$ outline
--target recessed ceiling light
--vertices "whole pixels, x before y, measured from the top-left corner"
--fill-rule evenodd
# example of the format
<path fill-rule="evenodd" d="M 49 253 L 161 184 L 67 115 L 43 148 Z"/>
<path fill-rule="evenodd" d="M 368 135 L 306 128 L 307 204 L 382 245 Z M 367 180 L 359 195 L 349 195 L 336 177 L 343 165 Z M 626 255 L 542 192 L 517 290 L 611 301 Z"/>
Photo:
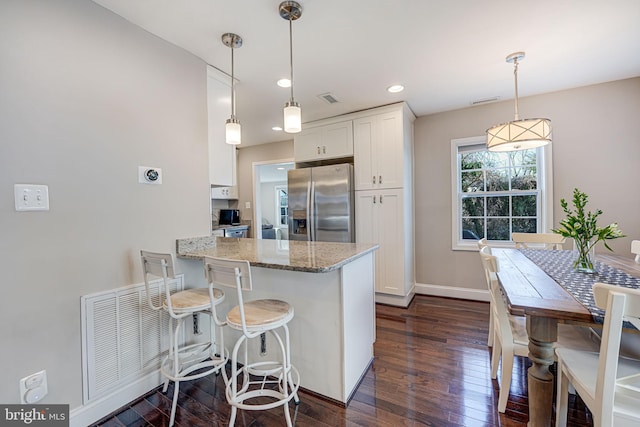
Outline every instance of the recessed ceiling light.
<path fill-rule="evenodd" d="M 280 170 L 285 170 L 285 168 L 283 167 L 278 167 L 275 169 Z"/>
<path fill-rule="evenodd" d="M 398 85 L 393 85 L 387 88 L 387 91 L 391 93 L 396 93 L 400 92 L 404 90 L 404 86 L 397 84 Z"/>
<path fill-rule="evenodd" d="M 282 131 L 282 127 L 278 126 L 274 126 L 273 125 L 272 130 L 277 131 Z"/>
<path fill-rule="evenodd" d="M 284 78 L 277 81 L 277 85 L 284 88 L 288 88 L 291 87 L 291 81 L 288 79 Z"/>

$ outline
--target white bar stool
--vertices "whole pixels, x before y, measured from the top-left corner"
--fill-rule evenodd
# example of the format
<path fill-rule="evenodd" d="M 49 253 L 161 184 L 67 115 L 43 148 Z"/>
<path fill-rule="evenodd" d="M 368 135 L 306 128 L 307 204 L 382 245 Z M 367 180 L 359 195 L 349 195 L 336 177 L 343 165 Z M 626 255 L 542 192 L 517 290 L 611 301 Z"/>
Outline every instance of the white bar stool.
<path fill-rule="evenodd" d="M 297 405 L 300 401 L 297 394 L 300 382 L 299 372 L 291 365 L 289 332 L 287 324 L 294 316 L 294 309 L 285 301 L 265 299 L 243 302 L 243 291 L 252 291 L 252 282 L 249 261 L 233 260 L 209 257 L 204 257 L 205 272 L 209 285 L 222 285 L 237 288 L 238 305 L 231 309 L 226 317 L 226 322 L 229 327 L 242 332 L 234 347 L 231 356 L 231 374 L 226 389 L 226 397 L 232 408 L 229 425 L 234 426 L 237 409 L 252 410 L 265 410 L 283 405 L 287 426 L 292 426 L 288 403 L 292 398 Z M 250 362 L 248 355 L 248 341 L 267 332 L 271 333 L 278 345 L 280 360 Z M 284 341 L 277 331 L 280 327 L 284 332 Z M 238 358 L 238 352 L 243 347 L 242 362 Z M 255 399 L 265 397 L 272 398 L 266 404 L 264 399 Z M 239 369 L 238 362 L 243 363 Z"/>
<path fill-rule="evenodd" d="M 224 346 L 222 328 L 226 323 L 218 319 L 215 312 L 215 306 L 221 303 L 224 299 L 224 294 L 222 290 L 213 288 L 189 289 L 178 292 L 170 293 L 169 281 L 175 279 L 173 254 L 155 253 L 141 250 L 141 257 L 148 304 L 153 310 L 164 310 L 170 315 L 169 320 L 170 341 L 168 354 L 161 363 L 161 372 L 165 379 L 163 390 L 166 394 L 170 380 L 174 382 L 174 391 L 169 426 L 174 425 L 180 382 L 201 378 L 215 372 L 217 374 L 222 372 L 226 384 L 227 378 L 224 368 L 228 360 L 228 353 Z M 183 321 L 190 318 L 196 314 L 207 314 L 211 321 L 209 342 L 180 346 Z M 154 276 L 164 279 L 159 292 L 161 305 L 154 304 L 151 295 L 149 283 L 149 276 Z"/>

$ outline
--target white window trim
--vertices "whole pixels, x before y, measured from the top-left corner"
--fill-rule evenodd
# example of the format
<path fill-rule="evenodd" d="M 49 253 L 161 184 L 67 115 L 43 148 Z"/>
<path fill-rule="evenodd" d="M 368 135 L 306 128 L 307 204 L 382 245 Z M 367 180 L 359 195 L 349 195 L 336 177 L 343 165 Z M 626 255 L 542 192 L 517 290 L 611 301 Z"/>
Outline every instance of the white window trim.
<path fill-rule="evenodd" d="M 477 136 L 473 137 L 461 138 L 451 140 L 451 220 L 452 242 L 452 250 L 474 251 L 478 250 L 476 241 L 467 241 L 459 239 L 460 233 L 459 227 L 460 223 L 461 207 L 458 203 L 458 189 L 460 185 L 459 179 L 460 175 L 458 169 L 457 156 L 459 147 L 464 146 L 482 144 L 486 142 L 486 136 Z M 553 176 L 552 153 L 552 143 L 538 149 L 538 155 L 543 173 L 539 177 L 540 181 L 541 197 L 540 196 L 541 208 L 541 229 L 549 233 L 553 225 Z M 494 242 L 491 246 L 504 247 L 515 247 L 513 242 Z"/>
<path fill-rule="evenodd" d="M 281 206 L 280 203 L 279 190 L 287 190 L 287 185 L 285 184 L 283 185 L 274 185 L 275 201 L 275 217 L 274 222 L 278 224 L 274 224 L 274 228 L 284 228 L 289 226 L 286 224 L 280 224 L 281 215 L 280 210 Z M 288 219 L 287 222 L 288 224 Z"/>

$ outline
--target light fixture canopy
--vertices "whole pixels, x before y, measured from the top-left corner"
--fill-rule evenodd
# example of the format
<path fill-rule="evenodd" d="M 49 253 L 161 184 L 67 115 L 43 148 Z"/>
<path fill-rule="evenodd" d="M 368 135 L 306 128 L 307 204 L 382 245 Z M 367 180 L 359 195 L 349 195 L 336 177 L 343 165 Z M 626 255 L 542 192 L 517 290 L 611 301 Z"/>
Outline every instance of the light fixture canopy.
<path fill-rule="evenodd" d="M 293 91 L 294 87 L 293 70 L 293 59 L 292 22 L 300 18 L 302 14 L 302 7 L 297 1 L 283 1 L 279 6 L 279 13 L 282 18 L 289 21 L 290 59 L 290 100 L 285 104 L 283 112 L 284 118 L 284 131 L 288 133 L 297 133 L 302 130 L 301 121 L 301 109 L 299 105 L 294 99 Z"/>
<path fill-rule="evenodd" d="M 229 119 L 227 119 L 225 127 L 225 139 L 227 144 L 236 145 L 241 144 L 241 126 L 239 121 L 236 117 L 235 92 L 234 61 L 234 49 L 242 46 L 242 39 L 239 35 L 232 33 L 226 33 L 222 35 L 222 41 L 227 47 L 231 48 L 231 115 Z"/>
<path fill-rule="evenodd" d="M 515 96 L 515 116 L 513 121 L 493 126 L 486 131 L 487 135 L 487 149 L 494 152 L 515 151 L 529 149 L 546 145 L 552 142 L 551 131 L 551 123 L 549 119 L 542 118 L 524 119 L 519 119 L 518 106 L 518 93 L 517 70 L 519 61 L 525 57 L 525 52 L 516 52 L 506 56 L 506 61 L 514 64 Z"/>

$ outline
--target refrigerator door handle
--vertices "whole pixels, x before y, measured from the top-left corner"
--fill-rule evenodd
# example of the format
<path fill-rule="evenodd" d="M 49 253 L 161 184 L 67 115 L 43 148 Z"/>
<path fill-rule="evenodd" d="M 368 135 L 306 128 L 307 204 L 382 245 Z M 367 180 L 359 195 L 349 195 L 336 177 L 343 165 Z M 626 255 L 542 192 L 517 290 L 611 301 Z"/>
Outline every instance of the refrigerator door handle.
<path fill-rule="evenodd" d="M 315 241 L 316 239 L 315 233 L 316 229 L 315 218 L 315 182 L 312 181 L 308 186 L 308 195 L 307 199 L 308 203 L 307 213 L 308 241 Z"/>

